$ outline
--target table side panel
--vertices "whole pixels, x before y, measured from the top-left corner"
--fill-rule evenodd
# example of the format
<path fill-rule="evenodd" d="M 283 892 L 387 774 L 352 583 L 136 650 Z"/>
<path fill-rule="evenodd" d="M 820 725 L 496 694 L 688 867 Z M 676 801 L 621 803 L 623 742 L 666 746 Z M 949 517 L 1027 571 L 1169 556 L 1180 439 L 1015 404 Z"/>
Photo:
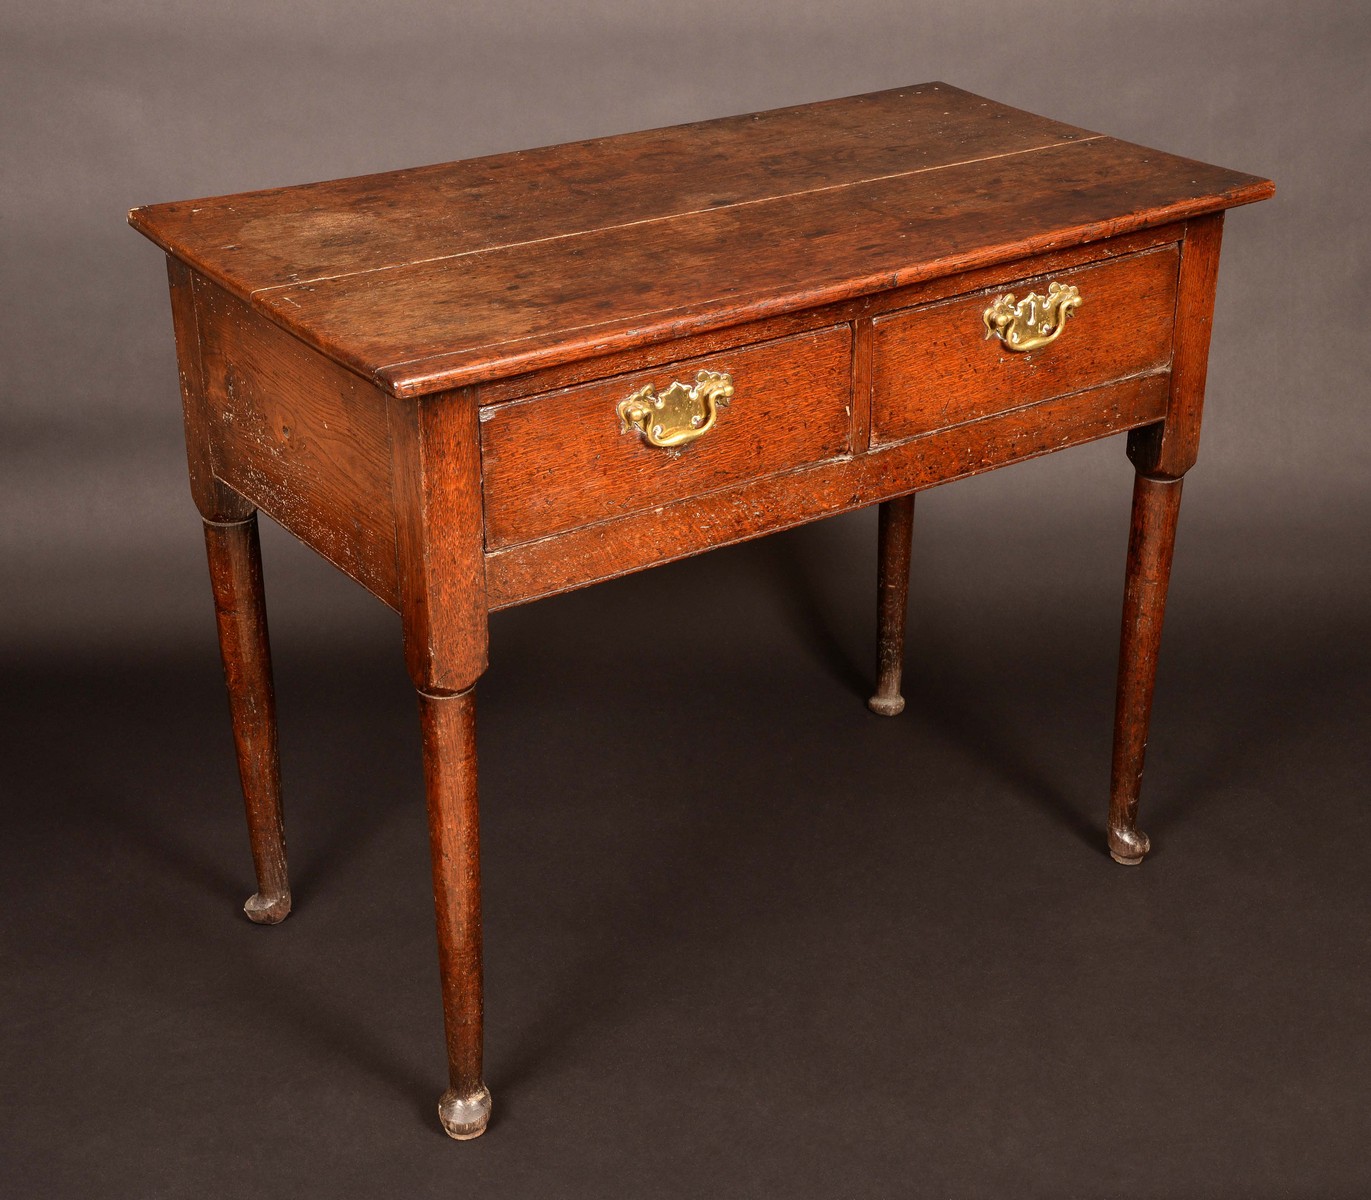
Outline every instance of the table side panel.
<path fill-rule="evenodd" d="M 875 319 L 872 406 L 872 444 L 884 444 L 1162 367 L 1170 361 L 1179 257 L 1176 245 L 1045 276 L 1006 278 L 977 294 Z M 1046 294 L 1050 281 L 1079 286 L 1083 304 L 1069 317 L 1059 339 L 1033 352 L 1012 352 L 996 337 L 987 338 L 982 314 L 995 297 L 1009 292 L 1020 302 L 1031 292 Z"/>
<path fill-rule="evenodd" d="M 196 277 L 195 294 L 201 343 L 211 458 L 215 475 L 391 607 L 398 607 L 395 524 L 385 395 L 374 386 L 308 348 L 215 284 Z"/>
<path fill-rule="evenodd" d="M 508 607 L 762 535 L 1155 422 L 1166 413 L 1171 375 L 1164 369 L 931 433 L 858 455 L 755 480 L 629 516 L 486 555 L 487 596 L 492 609 Z"/>
<path fill-rule="evenodd" d="M 254 505 L 215 477 L 210 445 L 211 416 L 206 402 L 198 318 L 196 308 L 194 273 L 180 261 L 169 256 L 167 262 L 170 301 L 181 391 L 190 488 L 196 506 L 204 520 L 218 524 L 230 524 L 246 520 L 253 515 Z"/>
<path fill-rule="evenodd" d="M 773 341 L 740 347 L 482 410 L 482 458 L 486 503 L 486 543 L 491 549 L 535 539 L 711 491 L 738 482 L 849 453 L 852 328 L 845 324 Z M 650 446 L 636 430 L 623 431 L 616 406 L 648 384 L 660 394 L 675 381 L 691 385 L 701 370 L 730 374 L 736 391 L 712 429 L 697 440 L 673 450 Z"/>

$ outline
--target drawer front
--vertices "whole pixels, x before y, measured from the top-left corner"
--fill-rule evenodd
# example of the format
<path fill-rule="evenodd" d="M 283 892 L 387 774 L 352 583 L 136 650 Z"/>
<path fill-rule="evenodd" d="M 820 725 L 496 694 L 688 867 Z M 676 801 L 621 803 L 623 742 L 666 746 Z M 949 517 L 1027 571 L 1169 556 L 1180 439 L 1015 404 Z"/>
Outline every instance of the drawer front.
<path fill-rule="evenodd" d="M 888 444 L 1167 366 L 1170 360 L 1179 256 L 1176 245 L 1167 246 L 1046 276 L 1013 279 L 971 296 L 878 317 L 873 320 L 872 443 Z M 1014 352 L 998 337 L 986 337 L 985 309 L 1007 292 L 1019 303 L 1032 292 L 1047 296 L 1051 283 L 1077 287 L 1081 300 L 1056 339 L 1038 349 Z"/>
<path fill-rule="evenodd" d="M 843 324 L 482 409 L 481 441 L 488 549 L 512 545 L 653 508 L 693 495 L 847 454 L 850 443 L 851 331 Z M 683 412 L 698 404 L 697 424 L 708 428 L 684 444 L 666 447 L 650 444 L 649 435 L 668 441 L 674 428 L 691 431 L 688 416 L 677 425 L 646 419 L 647 433 L 621 418 L 620 404 L 650 387 L 648 398 L 666 398 L 675 383 Z M 702 372 L 729 375 L 733 389 L 709 424 L 707 398 L 698 381 Z M 681 399 L 685 388 L 700 391 L 699 399 Z"/>

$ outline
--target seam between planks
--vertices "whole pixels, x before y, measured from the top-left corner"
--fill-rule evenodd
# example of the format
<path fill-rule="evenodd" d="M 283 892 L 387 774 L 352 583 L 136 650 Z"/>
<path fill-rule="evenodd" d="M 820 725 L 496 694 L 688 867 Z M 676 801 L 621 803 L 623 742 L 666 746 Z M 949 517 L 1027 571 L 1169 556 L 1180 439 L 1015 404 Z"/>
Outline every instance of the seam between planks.
<path fill-rule="evenodd" d="M 1063 139 L 1032 147 L 903 171 L 851 180 L 797 191 L 759 197 L 730 204 L 693 209 L 588 229 L 412 260 L 382 266 L 313 277 L 256 289 L 249 293 L 251 297 L 350 278 L 471 257 L 653 224 L 822 193 L 997 160 L 1107 138 L 1105 134 L 1092 134 L 1084 137 Z"/>

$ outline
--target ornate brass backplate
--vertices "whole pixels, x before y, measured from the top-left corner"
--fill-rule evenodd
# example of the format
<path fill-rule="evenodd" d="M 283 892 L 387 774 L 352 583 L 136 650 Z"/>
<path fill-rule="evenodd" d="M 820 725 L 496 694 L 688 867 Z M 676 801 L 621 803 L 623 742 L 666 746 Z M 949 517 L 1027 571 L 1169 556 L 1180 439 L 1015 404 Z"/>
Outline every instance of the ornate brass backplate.
<path fill-rule="evenodd" d="M 622 434 L 636 429 L 649 445 L 664 448 L 679 447 L 704 435 L 714 426 L 720 409 L 727 406 L 734 392 L 732 377 L 725 373 L 700 370 L 693 386 L 675 381 L 659 395 L 652 385 L 646 385 L 617 405 Z"/>
<path fill-rule="evenodd" d="M 1063 332 L 1068 316 L 1083 303 L 1077 287 L 1052 282 L 1045 297 L 1032 292 L 1016 305 L 1012 292 L 1002 296 L 983 312 L 987 338 L 998 337 L 1009 350 L 1019 352 L 1035 350 L 1052 342 Z"/>

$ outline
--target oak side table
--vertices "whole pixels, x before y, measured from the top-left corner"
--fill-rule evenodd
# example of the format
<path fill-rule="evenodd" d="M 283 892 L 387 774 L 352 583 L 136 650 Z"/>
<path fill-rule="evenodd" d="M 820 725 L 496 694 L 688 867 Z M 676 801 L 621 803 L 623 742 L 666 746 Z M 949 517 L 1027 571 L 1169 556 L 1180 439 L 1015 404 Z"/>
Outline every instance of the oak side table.
<path fill-rule="evenodd" d="M 245 905 L 253 922 L 276 924 L 290 912 L 274 707 L 256 517 L 259 508 L 400 614 L 407 665 L 419 699 L 450 1085 L 438 1105 L 444 1130 L 459 1140 L 483 1133 L 492 1108 L 482 1069 L 482 967 L 473 687 L 486 667 L 488 612 L 879 502 L 877 714 L 898 714 L 914 496 L 922 488 L 1125 431 L 1134 477 L 1107 839 L 1117 862 L 1139 864 L 1150 846 L 1135 820 L 1182 479 L 1196 457 L 1224 209 L 1270 197 L 1272 182 L 1111 139 L 936 83 L 714 121 L 384 174 L 134 209 L 129 223 L 166 251 L 193 498 L 202 517 L 258 890 Z"/>

